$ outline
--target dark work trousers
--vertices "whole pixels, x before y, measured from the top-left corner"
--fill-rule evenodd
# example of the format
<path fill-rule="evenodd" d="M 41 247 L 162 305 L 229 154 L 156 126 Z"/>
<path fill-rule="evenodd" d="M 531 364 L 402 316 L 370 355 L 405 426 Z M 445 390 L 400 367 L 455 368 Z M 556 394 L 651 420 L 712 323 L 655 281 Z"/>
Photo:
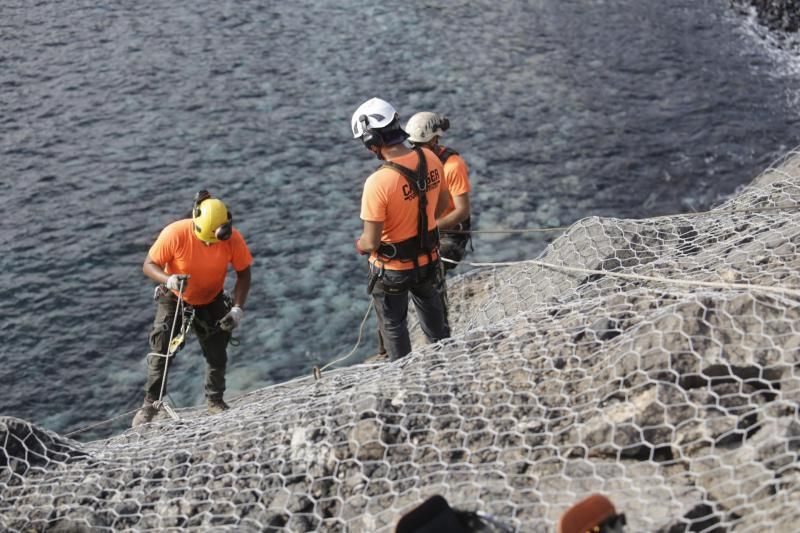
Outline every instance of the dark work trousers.
<path fill-rule="evenodd" d="M 414 303 L 422 330 L 430 343 L 450 337 L 450 329 L 444 314 L 441 296 L 438 289 L 439 267 L 437 260 L 433 265 L 420 267 L 418 282 L 413 269 L 401 271 L 391 270 L 384 270 L 382 278 L 375 283 L 372 293 L 382 342 L 388 353 L 390 360 L 396 360 L 408 354 L 411 350 L 411 346 L 407 323 L 408 306 L 409 296 Z"/>
<path fill-rule="evenodd" d="M 218 328 L 215 324 L 229 311 L 222 291 L 211 303 L 201 306 L 194 306 L 195 314 L 192 329 L 199 342 L 203 354 L 207 363 L 205 377 L 205 396 L 210 397 L 222 397 L 225 390 L 225 375 L 227 359 L 227 346 L 230 339 L 230 333 Z M 149 339 L 150 351 L 166 355 L 169 345 L 173 322 L 177 305 L 177 297 L 171 292 L 158 296 L 155 317 Z M 159 400 L 164 372 L 165 358 L 151 355 L 148 358 L 148 371 L 145 393 L 147 401 Z M 175 336 L 180 332 L 183 317 L 179 316 L 175 325 Z M 173 354 L 169 361 L 170 367 L 177 354 Z"/>
<path fill-rule="evenodd" d="M 440 254 L 443 259 L 447 259 L 458 262 L 461 262 L 465 256 L 467 247 L 469 240 L 469 236 L 464 234 L 448 234 L 442 236 L 440 240 Z M 450 270 L 454 269 L 457 265 L 448 261 L 440 260 L 441 274 L 439 280 L 438 290 L 442 298 L 442 304 L 444 309 L 445 317 L 449 322 L 449 306 L 446 283 L 446 273 Z"/>

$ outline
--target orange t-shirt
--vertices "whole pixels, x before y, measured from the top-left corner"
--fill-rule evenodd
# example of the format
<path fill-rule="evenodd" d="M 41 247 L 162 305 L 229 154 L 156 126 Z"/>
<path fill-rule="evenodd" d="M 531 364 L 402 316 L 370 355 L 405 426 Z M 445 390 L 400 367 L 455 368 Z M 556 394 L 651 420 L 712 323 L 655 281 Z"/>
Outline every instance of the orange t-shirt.
<path fill-rule="evenodd" d="M 222 291 L 229 263 L 238 272 L 251 265 L 253 258 L 240 232 L 234 228 L 230 239 L 206 246 L 194 233 L 192 219 L 184 219 L 172 223 L 165 227 L 149 250 L 149 258 L 156 263 L 164 266 L 166 274 L 190 274 L 183 296 L 184 300 L 190 305 L 204 305 L 209 303 Z"/>
<path fill-rule="evenodd" d="M 452 154 L 444 164 L 444 173 L 449 191 L 449 201 L 448 206 L 442 214 L 440 218 L 445 216 L 455 210 L 453 197 L 462 195 L 471 191 L 468 169 L 464 160 L 459 154 Z M 439 156 L 445 149 L 444 147 L 440 147 Z"/>
<path fill-rule="evenodd" d="M 417 233 L 419 210 L 419 199 L 404 176 L 389 168 L 380 168 L 366 179 L 362 196 L 361 219 L 370 222 L 383 222 L 381 241 L 385 243 L 398 243 L 414 237 Z M 443 177 L 444 172 L 440 159 L 431 151 L 423 147 L 422 152 L 425 156 L 428 170 L 427 202 L 428 231 L 433 230 L 437 224 L 435 216 L 440 187 L 446 187 Z M 414 151 L 390 161 L 415 171 L 417 167 L 418 159 Z M 384 268 L 392 270 L 407 270 L 413 268 L 413 263 L 409 261 L 402 261 L 398 259 L 386 260 L 381 259 Z M 428 263 L 427 254 L 422 252 L 417 263 L 421 266 Z M 373 252 L 370 257 L 371 264 L 376 261 L 377 253 Z M 434 258 L 439 256 L 434 252 Z"/>

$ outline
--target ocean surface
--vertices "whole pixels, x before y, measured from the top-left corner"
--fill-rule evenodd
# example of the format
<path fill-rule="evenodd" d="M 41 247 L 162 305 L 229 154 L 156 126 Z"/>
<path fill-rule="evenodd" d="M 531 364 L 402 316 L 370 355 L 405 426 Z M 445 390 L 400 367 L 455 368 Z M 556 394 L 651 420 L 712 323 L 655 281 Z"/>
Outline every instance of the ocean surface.
<path fill-rule="evenodd" d="M 140 271 L 148 249 L 162 227 L 189 212 L 195 191 L 206 188 L 227 203 L 255 258 L 252 288 L 236 346 L 229 349 L 228 398 L 303 375 L 354 348 L 367 306 L 364 259 L 354 252 L 362 183 L 378 163 L 348 131 L 351 113 L 374 95 L 392 102 L 405 120 L 421 109 L 446 113 L 452 121 L 445 142 L 463 154 L 471 169 L 473 222 L 478 229 L 560 227 L 586 216 L 642 217 L 708 209 L 736 191 L 786 151 L 800 144 L 797 53 L 784 52 L 723 0 L 494 0 L 378 3 L 364 0 L 326 0 L 289 2 L 180 0 L 164 1 L 6 0 L 0 8 L 0 357 L 0 414 L 24 419 L 65 434 L 129 411 L 141 402 L 149 328 L 153 317 L 152 284 Z M 487 262 L 536 258 L 555 235 L 476 235 L 471 260 Z M 178 408 L 202 403 L 204 361 L 193 338 L 170 371 L 170 402 Z M 75 435 L 87 441 L 121 431 L 131 422 L 129 416 Z M 361 345 L 345 364 L 359 362 L 376 351 L 372 317 Z"/>

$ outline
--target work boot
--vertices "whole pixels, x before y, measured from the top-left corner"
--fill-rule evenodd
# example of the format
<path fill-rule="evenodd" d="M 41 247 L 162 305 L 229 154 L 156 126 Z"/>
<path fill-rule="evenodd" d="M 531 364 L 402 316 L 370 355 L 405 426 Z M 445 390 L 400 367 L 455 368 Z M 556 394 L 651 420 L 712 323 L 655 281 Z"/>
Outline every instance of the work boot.
<path fill-rule="evenodd" d="M 389 356 L 387 352 L 383 351 L 371 356 L 365 358 L 364 363 L 384 363 L 389 361 Z"/>
<path fill-rule="evenodd" d="M 221 396 L 209 396 L 207 399 L 207 406 L 209 414 L 218 414 L 229 409 L 229 407 L 224 401 Z"/>
<path fill-rule="evenodd" d="M 134 428 L 138 426 L 152 421 L 158 412 L 158 410 L 153 406 L 153 402 L 146 398 L 142 406 L 135 415 L 132 422 L 132 427 Z"/>

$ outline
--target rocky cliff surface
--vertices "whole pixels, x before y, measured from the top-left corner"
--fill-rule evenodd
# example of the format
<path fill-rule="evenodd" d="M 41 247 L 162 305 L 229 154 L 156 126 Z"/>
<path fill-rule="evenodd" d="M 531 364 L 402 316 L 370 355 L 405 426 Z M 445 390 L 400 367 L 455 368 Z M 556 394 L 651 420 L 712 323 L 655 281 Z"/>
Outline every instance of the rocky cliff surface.
<path fill-rule="evenodd" d="M 731 0 L 732 5 L 742 11 L 744 11 L 750 8 L 754 8 L 758 19 L 761 23 L 773 30 L 792 32 L 797 32 L 800 27 L 800 4 L 795 0 Z"/>
<path fill-rule="evenodd" d="M 180 421 L 161 420 L 103 441 L 81 444 L 12 417 L 0 418 L 0 529 L 4 531 L 200 530 L 229 531 L 391 531 L 397 518 L 432 494 L 442 494 L 456 508 L 485 511 L 521 531 L 552 531 L 561 512 L 591 491 L 606 494 L 627 517 L 630 531 L 794 531 L 800 520 L 800 158 L 792 154 L 734 198 L 710 212 L 640 220 L 588 218 L 577 222 L 535 261 L 479 269 L 451 282 L 453 339 L 420 348 L 399 362 L 354 366 L 256 391 L 233 402 L 233 410 L 214 416 L 184 409 Z"/>

